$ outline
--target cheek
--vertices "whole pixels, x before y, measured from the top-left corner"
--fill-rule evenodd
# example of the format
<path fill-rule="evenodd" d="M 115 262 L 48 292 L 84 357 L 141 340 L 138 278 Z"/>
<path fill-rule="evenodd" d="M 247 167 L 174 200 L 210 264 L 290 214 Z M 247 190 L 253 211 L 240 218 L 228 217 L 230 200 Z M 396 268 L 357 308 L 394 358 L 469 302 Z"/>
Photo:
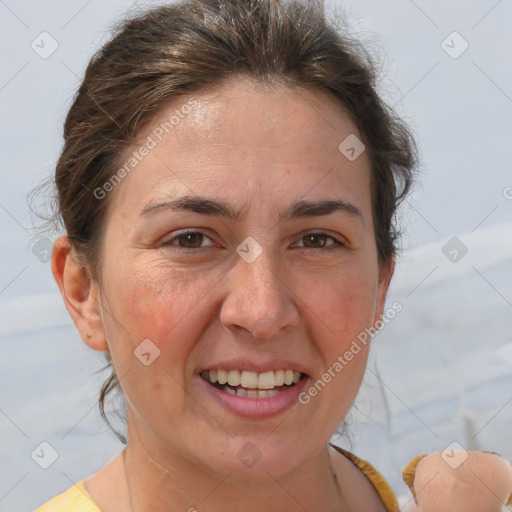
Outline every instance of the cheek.
<path fill-rule="evenodd" d="M 345 405 L 340 408 L 345 414 L 355 399 L 365 372 L 371 340 L 369 329 L 373 324 L 377 300 L 378 282 L 378 274 L 367 267 L 358 271 L 355 267 L 352 272 L 347 272 L 337 279 L 325 284 L 324 293 L 317 293 L 316 304 L 325 305 L 323 309 L 318 310 L 317 314 L 329 328 L 325 330 L 328 334 L 319 340 L 319 348 L 322 352 L 325 370 L 328 374 L 323 376 L 333 384 L 328 385 L 330 398 L 324 403 Z"/>
<path fill-rule="evenodd" d="M 160 417 L 157 411 L 165 403 L 171 413 L 183 409 L 185 402 L 184 388 L 186 363 L 195 342 L 203 328 L 200 318 L 205 317 L 201 297 L 205 295 L 204 281 L 187 281 L 170 273 L 146 266 L 144 270 L 131 272 L 124 275 L 117 274 L 108 285 L 111 306 L 116 322 L 109 322 L 108 335 L 117 375 L 126 375 L 121 384 L 130 406 L 145 418 L 151 418 L 155 421 Z"/>
<path fill-rule="evenodd" d="M 151 262 L 132 267 L 131 271 L 117 277 L 117 283 L 112 283 L 109 289 L 122 290 L 121 294 L 116 295 L 116 309 L 118 313 L 130 327 L 130 332 L 140 339 L 150 338 L 158 345 L 165 345 L 165 340 L 173 337 L 173 333 L 179 329 L 180 325 L 187 322 L 187 317 L 194 316 L 201 308 L 205 295 L 210 287 L 206 281 L 188 273 L 186 277 L 182 273 Z"/>
<path fill-rule="evenodd" d="M 310 283 L 304 283 L 302 296 L 307 298 L 305 312 L 309 311 L 317 317 L 315 324 L 326 333 L 320 338 L 326 340 L 326 348 L 341 350 L 363 331 L 372 324 L 375 312 L 377 296 L 377 276 L 372 276 L 371 272 L 364 274 L 354 270 L 330 275 L 314 286 Z"/>
<path fill-rule="evenodd" d="M 174 393 L 174 400 L 180 396 L 190 369 L 190 358 L 196 344 L 212 321 L 212 313 L 215 309 L 212 299 L 219 276 L 215 276 L 190 272 L 184 273 L 155 262 L 147 263 L 132 267 L 132 271 L 117 277 L 119 283 L 110 282 L 110 289 L 123 291 L 116 296 L 115 311 L 123 325 L 114 332 L 113 356 L 116 367 L 125 372 L 129 370 L 139 380 L 144 379 L 145 384 L 140 388 L 151 388 L 153 393 L 162 388 Z M 143 341 L 151 347 L 159 355 L 151 365 L 145 368 L 134 356 L 134 352 Z"/>

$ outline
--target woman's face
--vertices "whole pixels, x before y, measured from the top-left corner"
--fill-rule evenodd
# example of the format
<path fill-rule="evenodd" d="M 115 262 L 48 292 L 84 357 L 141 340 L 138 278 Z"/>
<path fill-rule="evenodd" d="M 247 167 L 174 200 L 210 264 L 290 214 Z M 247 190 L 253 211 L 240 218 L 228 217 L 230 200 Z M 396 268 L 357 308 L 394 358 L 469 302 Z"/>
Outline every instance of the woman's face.
<path fill-rule="evenodd" d="M 342 108 L 323 94 L 292 90 L 284 86 L 270 88 L 239 79 L 213 91 L 196 94 L 187 106 L 187 97 L 173 104 L 139 134 L 146 151 L 135 145 L 126 156 L 130 171 L 111 193 L 101 258 L 102 283 L 99 292 L 104 333 L 127 401 L 130 433 L 136 430 L 146 449 L 163 464 L 178 457 L 222 474 L 235 471 L 238 478 L 286 474 L 319 452 L 345 417 L 356 396 L 366 366 L 368 346 L 360 343 L 349 360 L 344 356 L 360 333 L 373 324 L 382 312 L 390 271 L 379 272 L 371 206 L 369 161 L 365 152 L 337 149 L 342 141 L 358 132 Z M 204 377 L 207 370 L 232 370 L 230 390 L 208 382 Z M 296 386 L 259 391 L 282 383 L 280 370 L 300 372 L 302 376 Z M 313 397 L 306 392 L 330 368 L 331 378 Z M 252 389 L 244 396 L 235 396 L 238 372 L 244 388 Z"/>

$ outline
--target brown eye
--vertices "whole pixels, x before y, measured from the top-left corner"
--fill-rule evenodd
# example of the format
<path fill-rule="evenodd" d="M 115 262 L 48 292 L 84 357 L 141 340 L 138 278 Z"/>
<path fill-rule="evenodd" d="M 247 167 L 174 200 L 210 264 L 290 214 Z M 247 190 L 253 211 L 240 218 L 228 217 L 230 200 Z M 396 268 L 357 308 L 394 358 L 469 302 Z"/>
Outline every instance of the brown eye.
<path fill-rule="evenodd" d="M 177 240 L 182 243 L 176 244 L 186 248 L 197 248 L 201 247 L 204 235 L 201 233 L 195 232 L 186 233 L 178 236 L 172 240 Z"/>
<path fill-rule="evenodd" d="M 183 232 L 171 238 L 166 241 L 162 242 L 162 246 L 171 247 L 179 250 L 181 249 L 186 250 L 188 249 L 193 250 L 198 249 L 205 250 L 213 248 L 212 239 L 200 232 L 188 231 L 190 232 Z"/>
<path fill-rule="evenodd" d="M 327 238 L 333 238 L 323 234 L 309 234 L 303 237 L 304 243 L 305 246 L 309 248 L 314 248 L 323 247 L 325 246 L 327 242 Z"/>
<path fill-rule="evenodd" d="M 341 245 L 340 243 L 336 241 L 333 237 L 324 233 L 309 233 L 301 238 L 304 244 L 304 247 L 309 248 L 316 249 L 334 245 L 336 244 Z M 329 239 L 335 243 L 327 243 Z"/>
<path fill-rule="evenodd" d="M 323 254 L 328 254 L 330 251 L 343 250 L 347 249 L 347 245 L 343 242 L 332 236 L 326 233 L 320 232 L 310 232 L 300 238 L 295 247 L 297 247 L 302 250 L 312 251 L 320 255 Z"/>

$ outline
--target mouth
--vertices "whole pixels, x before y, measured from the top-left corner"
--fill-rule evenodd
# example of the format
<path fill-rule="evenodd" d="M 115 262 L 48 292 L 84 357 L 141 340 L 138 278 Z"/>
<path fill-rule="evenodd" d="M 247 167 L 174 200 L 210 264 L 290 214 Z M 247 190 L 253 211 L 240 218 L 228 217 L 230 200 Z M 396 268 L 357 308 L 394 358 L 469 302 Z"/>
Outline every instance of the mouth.
<path fill-rule="evenodd" d="M 209 369 L 201 372 L 200 375 L 208 384 L 230 395 L 252 399 L 258 399 L 273 398 L 293 388 L 302 380 L 308 377 L 306 374 L 294 370 L 284 369 L 260 373 L 246 370 L 233 370 Z"/>

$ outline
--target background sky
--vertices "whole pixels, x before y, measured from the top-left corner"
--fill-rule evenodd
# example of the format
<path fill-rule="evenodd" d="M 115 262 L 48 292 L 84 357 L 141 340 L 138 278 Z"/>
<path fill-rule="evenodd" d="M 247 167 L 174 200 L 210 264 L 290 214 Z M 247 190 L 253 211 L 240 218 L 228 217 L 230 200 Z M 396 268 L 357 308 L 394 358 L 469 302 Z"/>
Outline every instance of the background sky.
<path fill-rule="evenodd" d="M 410 123 L 417 137 L 422 156 L 420 180 L 402 212 L 404 254 L 400 258 L 389 301 L 399 300 L 404 306 L 403 313 L 379 334 L 352 428 L 355 454 L 364 456 L 382 470 L 398 493 L 406 494 L 400 480 L 400 468 L 415 454 L 446 447 L 453 440 L 468 448 L 493 449 L 512 459 L 509 428 L 512 417 L 511 283 L 512 225 L 512 66 L 512 2 L 504 0 L 426 1 L 399 0 L 385 1 L 353 0 L 327 3 L 345 14 L 353 31 L 380 56 L 383 73 L 378 87 L 388 102 Z M 157 3 L 104 0 L 43 2 L 0 0 L 0 39 L 2 62 L 0 69 L 0 137 L 2 153 L 0 200 L 0 420 L 1 434 L 0 510 L 21 511 L 35 506 L 100 468 L 123 448 L 101 422 L 95 406 L 101 378 L 94 374 L 102 359 L 82 344 L 63 306 L 47 260 L 54 234 L 33 241 L 29 238 L 36 219 L 27 206 L 27 193 L 53 171 L 62 143 L 62 124 L 90 57 L 108 38 L 109 30 L 124 12 Z M 49 442 L 58 454 L 58 460 L 45 471 L 30 456 L 41 442 Z"/>

